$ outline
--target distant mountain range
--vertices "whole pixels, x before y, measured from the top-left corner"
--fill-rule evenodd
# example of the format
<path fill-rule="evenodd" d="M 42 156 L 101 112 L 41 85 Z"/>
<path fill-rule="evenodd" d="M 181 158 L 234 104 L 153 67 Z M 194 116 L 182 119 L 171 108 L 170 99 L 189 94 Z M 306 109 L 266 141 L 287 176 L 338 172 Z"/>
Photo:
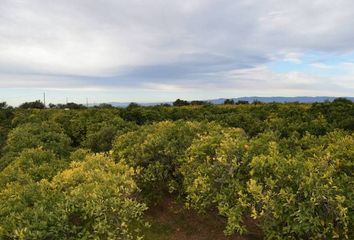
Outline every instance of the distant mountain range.
<path fill-rule="evenodd" d="M 247 101 L 251 103 L 255 101 L 259 101 L 265 103 L 269 103 L 273 102 L 282 103 L 296 102 L 303 103 L 311 103 L 318 102 L 333 101 L 333 100 L 338 97 L 325 96 L 307 97 L 309 96 L 289 97 L 261 97 L 254 96 L 250 97 L 245 97 L 231 98 L 236 102 L 239 101 Z M 161 102 L 141 103 L 138 102 L 136 103 L 142 106 L 153 106 L 163 104 L 172 104 L 172 102 Z M 203 101 L 212 103 L 213 104 L 223 104 L 224 102 L 227 98 L 219 98 L 217 99 L 203 100 Z M 126 107 L 131 103 L 129 102 L 109 102 L 112 106 L 119 107 Z M 350 100 L 354 102 L 354 97 L 345 97 L 345 98 Z"/>

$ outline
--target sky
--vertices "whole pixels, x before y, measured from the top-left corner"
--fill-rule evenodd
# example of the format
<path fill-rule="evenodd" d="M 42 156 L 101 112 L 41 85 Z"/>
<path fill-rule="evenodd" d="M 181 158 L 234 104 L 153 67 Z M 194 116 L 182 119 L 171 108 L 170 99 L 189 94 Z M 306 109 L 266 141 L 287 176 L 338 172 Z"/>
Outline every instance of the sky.
<path fill-rule="evenodd" d="M 0 0 L 0 100 L 13 105 L 42 98 L 45 91 L 47 103 L 63 103 L 67 101 L 97 103 L 114 101 L 119 102 L 151 102 L 170 101 L 180 98 L 189 100 L 253 96 L 354 96 L 354 1 L 348 0 L 236 0 L 44 0 Z"/>

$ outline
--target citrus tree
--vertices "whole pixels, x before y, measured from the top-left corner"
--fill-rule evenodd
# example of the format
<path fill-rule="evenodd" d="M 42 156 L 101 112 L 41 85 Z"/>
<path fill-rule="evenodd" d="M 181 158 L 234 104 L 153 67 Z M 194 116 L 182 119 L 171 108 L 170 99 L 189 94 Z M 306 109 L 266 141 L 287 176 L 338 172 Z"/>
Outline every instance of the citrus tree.
<path fill-rule="evenodd" d="M 113 156 L 116 161 L 124 159 L 128 165 L 133 167 L 140 173 L 136 175 L 137 183 L 149 200 L 155 200 L 168 191 L 180 190 L 181 184 L 180 175 L 178 169 L 180 164 L 179 159 L 184 155 L 186 150 L 192 142 L 194 138 L 199 132 L 206 131 L 208 124 L 180 121 L 175 122 L 166 121 L 140 127 L 138 130 L 125 134 L 117 138 L 113 147 Z"/>
<path fill-rule="evenodd" d="M 147 207 L 135 199 L 134 194 L 138 191 L 133 179 L 134 171 L 123 162 L 116 164 L 109 158 L 99 155 L 87 155 L 84 160 L 72 162 L 68 168 L 52 177 L 44 174 L 42 170 L 46 168 L 46 161 L 40 157 L 38 162 L 23 167 L 14 162 L 8 166 L 0 177 L 2 184 L 0 190 L 0 239 L 136 239 L 140 238 L 139 230 L 146 225 L 141 216 Z M 27 153 L 21 155 L 21 161 L 27 160 L 32 162 Z M 16 178 L 11 178 L 11 170 Z M 45 153 L 40 153 L 44 158 Z"/>
<path fill-rule="evenodd" d="M 215 124 L 206 132 L 195 139 L 189 148 L 180 170 L 183 176 L 183 183 L 186 195 L 186 205 L 202 212 L 214 208 L 218 209 L 219 213 L 227 218 L 227 224 L 225 232 L 230 235 L 235 232 L 244 233 L 245 229 L 242 223 L 244 216 L 248 209 L 248 205 L 245 192 L 248 179 L 248 158 L 249 142 L 244 130 L 237 128 L 224 128 Z"/>
<path fill-rule="evenodd" d="M 344 239 L 350 239 L 353 235 L 352 229 L 353 223 L 353 194 L 351 188 L 353 181 L 352 173 L 348 174 L 345 170 L 353 164 L 352 150 L 354 146 L 352 136 L 344 136 L 337 133 L 331 133 L 326 136 L 318 138 L 308 136 L 304 137 L 303 151 L 297 151 L 291 155 L 282 153 L 276 142 L 270 142 L 268 153 L 254 156 L 250 164 L 250 179 L 247 184 L 247 188 L 250 198 L 252 217 L 260 221 L 261 227 L 267 239 L 331 239 L 335 238 Z"/>

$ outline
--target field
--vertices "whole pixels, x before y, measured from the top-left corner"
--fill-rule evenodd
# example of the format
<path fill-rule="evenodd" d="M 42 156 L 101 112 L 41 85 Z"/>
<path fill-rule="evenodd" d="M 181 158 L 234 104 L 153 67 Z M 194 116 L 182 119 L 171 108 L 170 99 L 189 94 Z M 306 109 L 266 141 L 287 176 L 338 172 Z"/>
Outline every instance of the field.
<path fill-rule="evenodd" d="M 183 106 L 163 106 L 143 107 L 133 104 L 125 108 L 116 108 L 106 105 L 88 108 L 68 109 L 64 106 L 53 106 L 49 109 L 11 108 L 1 105 L 0 120 L 0 239 L 145 239 L 149 240 L 188 239 L 354 239 L 354 102 L 340 98 L 330 102 L 309 104 L 289 103 L 211 105 L 207 104 Z"/>

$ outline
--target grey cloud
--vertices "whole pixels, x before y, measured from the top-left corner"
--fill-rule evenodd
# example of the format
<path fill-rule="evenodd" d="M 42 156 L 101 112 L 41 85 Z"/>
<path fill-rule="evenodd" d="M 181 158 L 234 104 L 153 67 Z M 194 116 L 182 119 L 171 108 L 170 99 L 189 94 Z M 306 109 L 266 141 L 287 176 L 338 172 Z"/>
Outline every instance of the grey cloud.
<path fill-rule="evenodd" d="M 229 80 L 229 72 L 245 69 L 253 69 L 268 63 L 276 58 L 286 57 L 289 52 L 317 51 L 339 53 L 354 51 L 354 32 L 352 28 L 354 21 L 354 2 L 343 0 L 290 1 L 276 0 L 257 1 L 253 0 L 193 0 L 156 0 L 152 1 L 90 0 L 2 0 L 0 7 L 0 86 L 11 87 L 11 82 L 6 81 L 4 75 L 8 78 L 13 76 L 13 84 L 28 86 L 58 87 L 67 88 L 78 87 L 82 84 L 94 87 L 143 87 L 150 84 L 165 84 L 178 85 L 184 88 L 199 86 L 215 86 L 227 88 L 231 86 L 277 85 L 270 79 L 264 79 L 268 76 L 254 78 L 250 75 L 238 75 L 237 79 Z M 289 81 L 276 78 L 280 82 Z M 307 81 L 314 81 L 307 77 Z"/>

